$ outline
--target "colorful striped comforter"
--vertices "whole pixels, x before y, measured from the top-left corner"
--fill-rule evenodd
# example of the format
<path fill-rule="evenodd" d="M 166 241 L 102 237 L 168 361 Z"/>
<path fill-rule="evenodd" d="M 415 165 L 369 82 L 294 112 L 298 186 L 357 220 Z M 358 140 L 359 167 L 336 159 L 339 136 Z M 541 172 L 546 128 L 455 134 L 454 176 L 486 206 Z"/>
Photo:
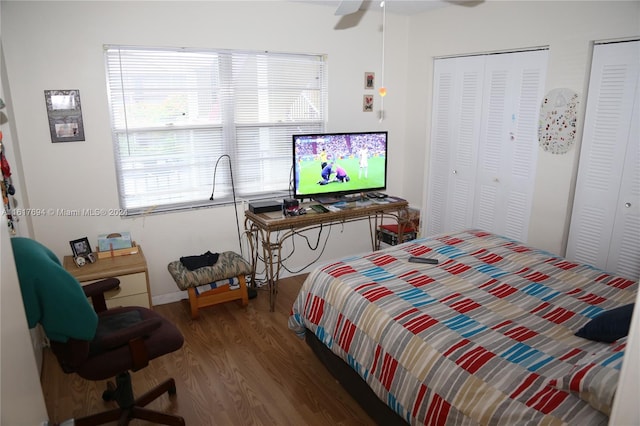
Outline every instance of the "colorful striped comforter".
<path fill-rule="evenodd" d="M 575 263 L 506 238 L 481 231 L 473 230 L 417 240 L 383 250 L 325 265 L 312 272 L 304 283 L 292 308 L 288 326 L 300 336 L 310 331 L 361 375 L 380 398 L 410 424 L 509 424 L 587 425 L 607 423 L 627 338 L 608 344 L 578 338 L 573 334 L 599 312 L 634 302 L 637 283 L 582 264 Z M 411 255 L 438 258 L 439 265 L 407 263 Z"/>

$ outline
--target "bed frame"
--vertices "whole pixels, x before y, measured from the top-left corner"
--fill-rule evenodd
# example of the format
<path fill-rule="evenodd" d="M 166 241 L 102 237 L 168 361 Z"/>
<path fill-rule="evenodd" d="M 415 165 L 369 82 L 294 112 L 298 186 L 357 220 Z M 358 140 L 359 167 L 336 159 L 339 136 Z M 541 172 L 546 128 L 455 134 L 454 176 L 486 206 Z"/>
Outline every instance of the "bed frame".
<path fill-rule="evenodd" d="M 316 356 L 323 364 L 332 375 L 377 424 L 387 426 L 404 426 L 409 424 L 405 421 L 382 401 L 378 397 L 361 376 L 319 340 L 313 332 L 308 330 L 305 334 L 305 340 Z"/>

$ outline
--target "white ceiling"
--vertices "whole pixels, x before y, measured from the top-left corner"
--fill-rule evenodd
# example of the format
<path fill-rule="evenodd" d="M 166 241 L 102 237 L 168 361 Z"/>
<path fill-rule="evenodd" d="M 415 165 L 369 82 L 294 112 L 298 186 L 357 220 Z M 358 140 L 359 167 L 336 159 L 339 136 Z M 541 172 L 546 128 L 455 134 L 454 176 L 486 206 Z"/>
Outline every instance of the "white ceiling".
<path fill-rule="evenodd" d="M 385 0 L 386 12 L 402 15 L 413 15 L 439 8 L 447 6 L 453 3 L 459 3 L 455 0 Z M 326 6 L 335 12 L 342 0 L 293 0 L 298 2 L 311 3 Z M 380 8 L 380 0 L 363 0 L 359 10 L 368 10 Z M 358 3 L 362 0 L 344 0 Z M 475 1 L 463 2 L 460 3 L 476 3 Z"/>

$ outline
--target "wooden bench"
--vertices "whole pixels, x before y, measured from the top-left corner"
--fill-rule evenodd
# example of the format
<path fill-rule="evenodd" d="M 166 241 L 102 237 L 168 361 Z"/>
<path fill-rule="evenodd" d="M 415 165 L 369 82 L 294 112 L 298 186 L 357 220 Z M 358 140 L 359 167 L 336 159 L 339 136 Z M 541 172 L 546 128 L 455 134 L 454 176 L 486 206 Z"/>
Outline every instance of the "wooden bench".
<path fill-rule="evenodd" d="M 188 296 L 192 319 L 198 319 L 199 309 L 231 301 L 238 300 L 243 307 L 248 305 L 248 294 L 246 282 L 246 275 L 250 275 L 252 271 L 251 265 L 235 252 L 227 251 L 220 254 L 215 265 L 202 267 L 194 270 L 187 269 L 179 260 L 169 263 L 168 268 L 169 272 L 180 289 L 188 292 Z M 238 288 L 230 289 L 230 281 L 237 282 Z"/>

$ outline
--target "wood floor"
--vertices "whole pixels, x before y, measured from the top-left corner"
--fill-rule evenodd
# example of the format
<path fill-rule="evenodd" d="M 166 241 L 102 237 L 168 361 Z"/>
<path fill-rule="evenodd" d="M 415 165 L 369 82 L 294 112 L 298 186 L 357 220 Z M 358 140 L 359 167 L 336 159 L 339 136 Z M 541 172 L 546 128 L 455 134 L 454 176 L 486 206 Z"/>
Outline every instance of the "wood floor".
<path fill-rule="evenodd" d="M 152 361 L 148 367 L 131 375 L 135 395 L 139 395 L 170 376 L 176 380 L 177 394 L 170 398 L 165 394 L 147 408 L 180 414 L 190 426 L 211 425 L 369 425 L 374 423 L 366 413 L 342 388 L 312 353 L 304 341 L 300 340 L 288 329 L 287 320 L 292 303 L 305 275 L 281 279 L 275 312 L 268 312 L 268 292 L 258 289 L 258 297 L 249 301 L 248 308 L 241 308 L 235 301 L 201 310 L 199 320 L 191 320 L 187 301 L 157 306 L 153 308 L 175 323 L 185 336 L 185 344 L 180 350 Z M 87 381 L 74 374 L 64 374 L 51 353 L 45 349 L 42 378 L 43 391 L 51 423 L 56 423 L 113 408 L 115 403 L 103 403 L 101 396 L 107 381 L 95 382 Z M 148 425 L 148 422 L 132 421 L 131 425 Z"/>

